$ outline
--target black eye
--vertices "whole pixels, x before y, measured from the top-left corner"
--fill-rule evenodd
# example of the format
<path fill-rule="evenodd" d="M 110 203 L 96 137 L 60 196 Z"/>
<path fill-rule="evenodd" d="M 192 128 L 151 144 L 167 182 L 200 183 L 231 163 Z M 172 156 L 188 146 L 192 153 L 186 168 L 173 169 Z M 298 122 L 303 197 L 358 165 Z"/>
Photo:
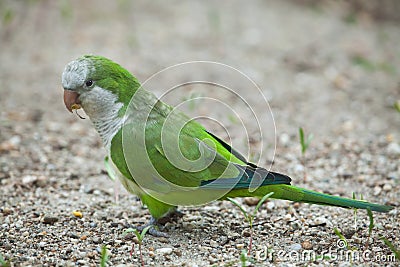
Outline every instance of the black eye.
<path fill-rule="evenodd" d="M 89 79 L 91 80 L 87 80 L 85 83 L 87 87 L 91 87 L 93 84 L 93 80 Z"/>

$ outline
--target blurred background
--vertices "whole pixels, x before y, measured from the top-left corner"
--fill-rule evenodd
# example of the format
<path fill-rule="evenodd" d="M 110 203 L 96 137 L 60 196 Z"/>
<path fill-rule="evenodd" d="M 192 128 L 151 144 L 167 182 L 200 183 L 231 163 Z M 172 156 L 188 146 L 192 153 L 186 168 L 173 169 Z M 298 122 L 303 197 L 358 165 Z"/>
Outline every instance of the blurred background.
<path fill-rule="evenodd" d="M 397 0 L 374 1 L 256 1 L 248 6 L 239 1 L 221 1 L 206 4 L 196 1 L 174 1 L 167 4 L 163 1 L 39 1 L 2 1 L 0 3 L 1 16 L 0 41 L 0 91 L 1 119 L 18 123 L 26 120 L 41 124 L 41 120 L 64 122 L 71 117 L 63 108 L 60 77 L 66 63 L 85 53 L 104 55 L 121 64 L 143 81 L 156 72 L 173 64 L 194 60 L 209 60 L 224 63 L 241 70 L 256 82 L 266 96 L 274 114 L 278 135 L 285 132 L 290 136 L 296 135 L 300 125 L 317 136 L 335 137 L 339 135 L 370 139 L 380 135 L 398 135 L 399 117 L 392 105 L 400 98 L 399 72 L 400 60 L 400 4 Z M 265 112 L 256 108 L 257 113 Z"/>

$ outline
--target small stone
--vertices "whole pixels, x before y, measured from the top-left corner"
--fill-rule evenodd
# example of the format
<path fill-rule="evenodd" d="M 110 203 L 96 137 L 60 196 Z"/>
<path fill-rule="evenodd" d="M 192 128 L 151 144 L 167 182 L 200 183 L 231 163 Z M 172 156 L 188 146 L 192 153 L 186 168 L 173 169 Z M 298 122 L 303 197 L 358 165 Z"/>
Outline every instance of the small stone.
<path fill-rule="evenodd" d="M 12 210 L 9 208 L 5 207 L 5 209 L 4 207 L 2 211 L 3 215 L 5 215 L 6 216 L 12 214 Z"/>
<path fill-rule="evenodd" d="M 240 237 L 240 236 L 238 233 L 234 232 L 229 235 L 228 236 L 229 239 L 231 240 L 235 240 Z"/>
<path fill-rule="evenodd" d="M 75 217 L 80 218 L 84 217 L 83 216 L 82 212 L 80 211 L 73 211 L 72 213 Z"/>
<path fill-rule="evenodd" d="M 210 240 L 210 243 L 211 247 L 215 247 L 214 248 L 218 247 L 218 243 L 214 240 Z"/>
<path fill-rule="evenodd" d="M 244 248 L 244 244 L 242 243 L 238 244 L 236 244 L 236 248 L 239 249 L 243 249 Z"/>
<path fill-rule="evenodd" d="M 344 236 L 345 237 L 348 239 L 352 238 L 352 237 L 355 233 L 356 231 L 352 228 L 346 228 L 348 229 L 344 229 L 342 232 L 342 233 Z"/>
<path fill-rule="evenodd" d="M 250 206 L 256 206 L 260 200 L 260 199 L 253 197 L 248 197 L 244 198 L 245 205 L 246 204 Z"/>
<path fill-rule="evenodd" d="M 311 250 L 313 246 L 312 245 L 310 241 L 305 241 L 301 243 L 302 248 L 306 250 Z"/>
<path fill-rule="evenodd" d="M 9 139 L 10 140 L 5 141 L 0 144 L 0 151 L 8 151 L 17 149 L 19 145 L 21 142 L 21 137 L 17 136 L 14 136 Z"/>
<path fill-rule="evenodd" d="M 291 223 L 290 221 L 290 225 L 289 223 L 290 227 L 294 230 L 297 230 L 302 228 L 302 225 L 297 221 L 292 221 Z"/>
<path fill-rule="evenodd" d="M 87 235 L 84 235 L 80 237 L 80 240 L 86 240 L 87 239 Z"/>
<path fill-rule="evenodd" d="M 385 229 L 389 229 L 387 230 L 393 229 L 393 226 L 390 224 L 386 224 L 384 225 Z"/>
<path fill-rule="evenodd" d="M 179 257 L 183 256 L 182 255 L 182 252 L 179 250 L 174 250 L 174 253 Z"/>
<path fill-rule="evenodd" d="M 189 215 L 184 218 L 186 222 L 187 221 L 198 221 L 202 220 L 202 216 L 196 215 Z"/>
<path fill-rule="evenodd" d="M 282 133 L 279 137 L 279 141 L 283 146 L 287 146 L 290 140 L 290 138 L 289 134 L 285 133 Z"/>
<path fill-rule="evenodd" d="M 392 185 L 390 184 L 384 184 L 382 189 L 387 192 L 392 190 Z"/>
<path fill-rule="evenodd" d="M 40 248 L 44 248 L 46 246 L 46 242 L 39 242 L 39 244 L 38 244 Z"/>
<path fill-rule="evenodd" d="M 297 251 L 301 249 L 302 248 L 301 244 L 297 243 L 294 244 L 293 243 L 290 247 L 290 250 L 293 251 Z"/>
<path fill-rule="evenodd" d="M 98 244 L 102 242 L 101 238 L 97 237 L 93 237 L 92 242 L 96 244 Z"/>
<path fill-rule="evenodd" d="M 156 254 L 169 255 L 172 253 L 173 249 L 168 247 L 164 247 L 166 248 L 160 248 L 155 250 Z"/>
<path fill-rule="evenodd" d="M 159 237 L 158 240 L 159 242 L 164 243 L 169 243 L 168 239 L 164 237 Z"/>
<path fill-rule="evenodd" d="M 322 217 L 318 217 L 314 219 L 314 225 L 312 226 L 323 226 L 327 225 L 329 221 L 324 217 L 320 216 Z"/>
<path fill-rule="evenodd" d="M 216 264 L 214 263 L 218 262 L 218 259 L 212 256 L 208 256 L 210 257 L 208 258 L 211 264 Z"/>
<path fill-rule="evenodd" d="M 246 237 L 250 237 L 251 234 L 249 229 L 244 229 L 242 232 L 242 236 Z"/>
<path fill-rule="evenodd" d="M 29 175 L 27 175 L 22 178 L 22 183 L 25 184 L 29 184 L 33 183 L 38 179 L 37 176 Z"/>
<path fill-rule="evenodd" d="M 59 220 L 58 217 L 52 216 L 45 216 L 43 219 L 43 223 L 48 224 L 53 224 Z"/>
<path fill-rule="evenodd" d="M 15 228 L 19 229 L 23 227 L 23 222 L 21 221 L 17 221 L 15 224 Z"/>
<path fill-rule="evenodd" d="M 304 166 L 300 164 L 296 164 L 294 167 L 294 171 L 297 172 L 303 172 L 304 170 Z"/>
<path fill-rule="evenodd" d="M 151 257 L 155 257 L 155 255 L 154 251 L 149 251 L 149 256 Z"/>
<path fill-rule="evenodd" d="M 382 191 L 382 188 L 379 186 L 375 186 L 374 189 L 373 194 L 374 196 L 378 196 Z"/>
<path fill-rule="evenodd" d="M 79 236 L 75 233 L 70 233 L 67 235 L 71 238 L 75 239 L 79 239 Z"/>
<path fill-rule="evenodd" d="M 387 147 L 387 153 L 392 156 L 399 156 L 400 154 L 400 146 L 399 144 L 395 142 L 391 142 Z"/>
<path fill-rule="evenodd" d="M 271 210 L 274 209 L 275 205 L 274 201 L 269 201 L 266 203 L 267 209 L 267 210 Z"/>

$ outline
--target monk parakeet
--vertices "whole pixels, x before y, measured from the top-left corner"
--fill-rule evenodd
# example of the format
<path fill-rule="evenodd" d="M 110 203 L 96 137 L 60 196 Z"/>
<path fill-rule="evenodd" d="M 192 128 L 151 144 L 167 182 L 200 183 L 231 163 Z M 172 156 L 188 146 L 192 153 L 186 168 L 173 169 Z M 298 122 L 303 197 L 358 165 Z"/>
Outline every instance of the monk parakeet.
<path fill-rule="evenodd" d="M 62 85 L 64 89 L 64 102 L 68 111 L 82 107 L 91 120 L 102 140 L 106 149 L 106 169 L 111 177 L 118 177 L 125 188 L 131 193 L 136 194 L 147 207 L 153 219 L 150 223 L 155 223 L 175 211 L 176 206 L 202 204 L 215 200 L 223 200 L 229 197 L 262 197 L 272 192 L 272 198 L 323 205 L 327 205 L 348 208 L 368 209 L 379 212 L 387 212 L 394 207 L 320 193 L 291 185 L 291 178 L 286 175 L 270 171 L 249 162 L 239 153 L 200 124 L 171 106 L 159 100 L 153 93 L 146 91 L 132 74 L 116 63 L 102 56 L 85 55 L 67 64 L 62 75 Z M 153 234 L 162 234 L 154 229 Z"/>

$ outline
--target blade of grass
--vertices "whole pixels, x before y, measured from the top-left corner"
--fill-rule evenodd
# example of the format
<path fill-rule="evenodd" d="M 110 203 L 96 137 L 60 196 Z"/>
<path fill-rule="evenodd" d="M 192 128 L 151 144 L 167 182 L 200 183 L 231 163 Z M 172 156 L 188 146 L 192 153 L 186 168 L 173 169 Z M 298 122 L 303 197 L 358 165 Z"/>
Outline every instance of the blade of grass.
<path fill-rule="evenodd" d="M 373 214 L 370 208 L 367 208 L 367 212 L 369 219 L 369 237 L 372 233 L 372 231 L 375 225 L 374 224 Z"/>
<path fill-rule="evenodd" d="M 141 240 L 139 241 L 143 241 L 143 240 L 146 234 L 151 227 L 153 227 L 153 225 L 148 225 L 148 226 L 144 228 L 140 234 L 140 239 L 139 237 L 137 238 Z"/>
<path fill-rule="evenodd" d="M 302 127 L 300 127 L 299 130 L 300 142 L 301 146 L 301 150 L 302 154 L 304 154 L 306 149 L 305 147 L 304 132 Z"/>
<path fill-rule="evenodd" d="M 254 218 L 256 214 L 261 206 L 268 198 L 274 194 L 274 192 L 270 192 L 269 194 L 263 196 L 263 198 L 260 198 L 262 199 L 258 202 L 256 207 L 253 212 L 253 216 Z"/>
<path fill-rule="evenodd" d="M 238 202 L 233 199 L 228 197 L 227 200 L 229 201 L 238 207 L 241 211 L 248 222 L 250 222 L 250 218 L 247 212 Z"/>
<path fill-rule="evenodd" d="M 107 265 L 108 257 L 107 248 L 104 244 L 101 249 L 101 260 L 100 265 L 101 267 L 105 267 Z"/>
<path fill-rule="evenodd" d="M 339 239 L 343 241 L 346 248 L 349 249 L 347 240 L 341 232 L 335 227 L 334 230 L 335 234 L 339 237 Z"/>
<path fill-rule="evenodd" d="M 378 237 L 385 243 L 385 245 L 389 247 L 390 249 L 394 254 L 396 258 L 400 261 L 400 250 L 397 250 L 395 247 L 389 240 L 382 236 Z"/>

